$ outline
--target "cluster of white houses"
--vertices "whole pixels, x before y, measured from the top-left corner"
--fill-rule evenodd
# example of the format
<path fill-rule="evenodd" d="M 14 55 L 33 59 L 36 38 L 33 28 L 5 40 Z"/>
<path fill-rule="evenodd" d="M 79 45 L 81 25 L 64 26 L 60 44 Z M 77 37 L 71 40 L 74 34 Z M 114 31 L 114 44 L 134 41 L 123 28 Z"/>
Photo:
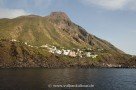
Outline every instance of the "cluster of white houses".
<path fill-rule="evenodd" d="M 90 52 L 86 52 L 82 50 L 78 49 L 74 50 L 66 49 L 59 49 L 54 46 L 52 46 L 47 44 L 45 45 L 40 46 L 43 48 L 47 48 L 49 51 L 50 52 L 54 54 L 64 55 L 72 57 L 77 57 L 78 56 L 82 58 L 83 57 L 89 57 L 96 58 L 98 55 L 95 54 L 95 55 Z"/>
<path fill-rule="evenodd" d="M 46 48 L 50 51 L 48 52 L 55 54 L 68 56 L 73 57 L 77 57 L 78 56 L 82 58 L 82 57 L 86 57 L 97 58 L 98 55 L 94 54 L 90 53 L 92 52 L 88 52 L 78 49 L 74 50 L 66 49 L 59 49 L 54 46 L 46 44 L 46 45 L 39 46 L 42 48 Z M 26 42 L 24 42 L 24 44 L 30 47 L 40 48 L 38 46 L 34 46 L 30 45 Z M 10 40 L 13 42 L 17 42 L 18 41 L 14 39 Z"/>

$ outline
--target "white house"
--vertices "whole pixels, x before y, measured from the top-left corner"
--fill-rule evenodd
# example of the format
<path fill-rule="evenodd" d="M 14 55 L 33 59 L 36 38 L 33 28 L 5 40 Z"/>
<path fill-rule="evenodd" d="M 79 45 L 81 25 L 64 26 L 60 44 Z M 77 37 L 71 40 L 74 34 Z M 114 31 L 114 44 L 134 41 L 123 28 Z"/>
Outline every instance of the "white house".
<path fill-rule="evenodd" d="M 10 41 L 15 42 L 18 40 L 13 39 Z"/>
<path fill-rule="evenodd" d="M 86 57 L 91 57 L 91 52 L 85 52 Z"/>
<path fill-rule="evenodd" d="M 29 47 L 33 47 L 35 46 L 31 46 Z"/>
<path fill-rule="evenodd" d="M 60 54 L 62 54 L 62 51 L 60 50 L 56 50 L 55 53 Z"/>
<path fill-rule="evenodd" d="M 69 55 L 70 51 L 71 50 L 63 50 L 63 55 Z"/>
<path fill-rule="evenodd" d="M 35 46 L 29 45 L 27 46 L 32 47 L 33 47 Z"/>
<path fill-rule="evenodd" d="M 27 42 L 25 42 L 25 45 L 27 45 Z"/>
<path fill-rule="evenodd" d="M 49 47 L 48 46 L 47 44 L 45 45 L 40 46 L 40 47 L 45 48 Z"/>
<path fill-rule="evenodd" d="M 72 51 L 70 51 L 69 56 L 74 57 L 76 57 L 76 52 Z"/>
<path fill-rule="evenodd" d="M 57 48 L 48 48 L 49 50 L 49 52 L 54 53 L 55 53 L 56 49 Z"/>
<path fill-rule="evenodd" d="M 91 55 L 92 58 L 95 58 L 99 55 Z"/>

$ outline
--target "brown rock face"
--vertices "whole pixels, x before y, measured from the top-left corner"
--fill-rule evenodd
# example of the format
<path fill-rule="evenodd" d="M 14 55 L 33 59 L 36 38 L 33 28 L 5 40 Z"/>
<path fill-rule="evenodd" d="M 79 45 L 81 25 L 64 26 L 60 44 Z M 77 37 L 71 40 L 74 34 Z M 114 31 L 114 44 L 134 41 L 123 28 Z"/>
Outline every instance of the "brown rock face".
<path fill-rule="evenodd" d="M 70 20 L 66 13 L 64 12 L 52 12 L 50 15 L 51 18 L 54 19 L 61 19 L 66 20 Z"/>

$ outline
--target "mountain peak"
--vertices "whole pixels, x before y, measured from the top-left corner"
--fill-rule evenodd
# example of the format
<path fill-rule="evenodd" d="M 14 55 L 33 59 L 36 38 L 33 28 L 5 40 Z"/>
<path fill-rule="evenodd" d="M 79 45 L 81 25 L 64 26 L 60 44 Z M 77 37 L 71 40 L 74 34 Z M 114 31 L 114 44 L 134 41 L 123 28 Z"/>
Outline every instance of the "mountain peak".
<path fill-rule="evenodd" d="M 50 17 L 54 19 L 59 19 L 57 18 L 61 19 L 59 18 L 66 20 L 70 20 L 68 16 L 65 12 L 52 12 L 50 15 Z"/>

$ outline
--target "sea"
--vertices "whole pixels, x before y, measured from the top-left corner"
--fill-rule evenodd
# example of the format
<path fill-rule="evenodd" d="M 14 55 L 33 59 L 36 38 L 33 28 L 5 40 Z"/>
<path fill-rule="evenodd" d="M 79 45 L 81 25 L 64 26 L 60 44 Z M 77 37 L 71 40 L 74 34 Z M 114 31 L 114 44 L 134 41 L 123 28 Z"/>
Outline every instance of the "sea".
<path fill-rule="evenodd" d="M 136 90 L 136 69 L 132 68 L 73 68 L 55 69 L 37 68 L 15 68 L 13 69 L 0 69 L 0 90 Z"/>

